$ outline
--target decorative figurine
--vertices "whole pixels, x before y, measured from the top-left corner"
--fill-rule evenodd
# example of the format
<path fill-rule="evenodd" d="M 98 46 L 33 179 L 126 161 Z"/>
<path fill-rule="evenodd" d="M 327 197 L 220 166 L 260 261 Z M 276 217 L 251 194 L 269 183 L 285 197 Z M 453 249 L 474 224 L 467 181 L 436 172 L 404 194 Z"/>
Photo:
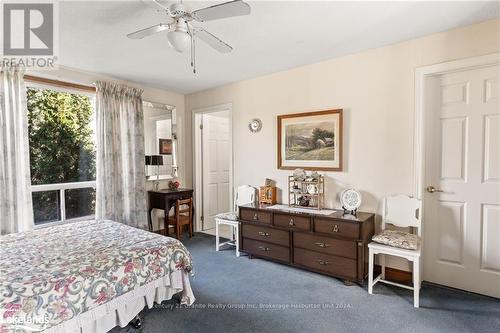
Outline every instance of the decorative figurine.
<path fill-rule="evenodd" d="M 177 180 L 173 181 L 169 181 L 168 186 L 169 189 L 172 190 L 177 190 L 180 186 L 180 182 Z"/>

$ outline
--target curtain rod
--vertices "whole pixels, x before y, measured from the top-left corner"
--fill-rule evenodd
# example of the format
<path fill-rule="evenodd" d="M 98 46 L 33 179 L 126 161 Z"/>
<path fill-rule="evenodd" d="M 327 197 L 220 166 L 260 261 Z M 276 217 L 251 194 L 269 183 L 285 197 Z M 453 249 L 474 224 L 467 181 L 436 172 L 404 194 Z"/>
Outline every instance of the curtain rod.
<path fill-rule="evenodd" d="M 54 86 L 80 90 L 87 91 L 95 93 L 96 92 L 96 88 L 92 86 L 89 86 L 73 83 L 50 79 L 35 76 L 29 75 L 24 75 L 24 79 L 27 81 L 32 82 L 46 84 Z"/>
<path fill-rule="evenodd" d="M 92 92 L 95 93 L 97 89 L 93 86 L 89 86 L 73 83 L 62 81 L 44 78 L 31 75 L 24 75 L 24 80 L 30 82 L 46 84 L 54 86 L 74 89 Z M 162 108 L 171 111 L 175 109 L 175 106 L 163 103 L 152 102 L 143 100 L 143 104 L 149 107 Z"/>

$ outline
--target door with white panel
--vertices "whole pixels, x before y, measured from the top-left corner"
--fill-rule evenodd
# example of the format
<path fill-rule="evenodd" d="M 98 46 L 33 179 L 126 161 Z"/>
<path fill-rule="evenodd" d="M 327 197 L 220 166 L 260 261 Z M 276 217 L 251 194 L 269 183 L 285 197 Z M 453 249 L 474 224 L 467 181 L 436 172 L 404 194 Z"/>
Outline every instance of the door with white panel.
<path fill-rule="evenodd" d="M 203 221 L 202 226 L 204 231 L 215 228 L 215 216 L 219 213 L 230 211 L 230 147 L 229 136 L 230 132 L 229 125 L 229 113 L 226 111 L 203 114 L 202 123 L 202 152 L 203 204 Z"/>
<path fill-rule="evenodd" d="M 446 74 L 429 78 L 426 84 L 427 108 L 426 135 L 425 197 L 424 242 L 424 280 L 495 297 L 500 297 L 500 66 L 497 65 Z"/>

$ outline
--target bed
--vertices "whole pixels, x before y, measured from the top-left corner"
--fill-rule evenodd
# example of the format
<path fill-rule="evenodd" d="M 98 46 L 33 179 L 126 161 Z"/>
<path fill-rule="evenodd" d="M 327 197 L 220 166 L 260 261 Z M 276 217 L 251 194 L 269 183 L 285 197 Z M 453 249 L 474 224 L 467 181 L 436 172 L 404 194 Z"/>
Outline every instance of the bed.
<path fill-rule="evenodd" d="M 2 236 L 0 240 L 0 333 L 44 331 L 52 333 L 83 332 L 106 332 L 116 326 L 125 327 L 146 305 L 150 308 L 156 303 L 171 299 L 175 295 L 179 295 L 181 304 L 191 305 L 195 300 L 190 286 L 189 277 L 192 272 L 192 259 L 190 253 L 178 240 L 152 233 L 116 222 L 105 220 L 100 221 L 90 220 L 43 228 L 30 231 Z"/>

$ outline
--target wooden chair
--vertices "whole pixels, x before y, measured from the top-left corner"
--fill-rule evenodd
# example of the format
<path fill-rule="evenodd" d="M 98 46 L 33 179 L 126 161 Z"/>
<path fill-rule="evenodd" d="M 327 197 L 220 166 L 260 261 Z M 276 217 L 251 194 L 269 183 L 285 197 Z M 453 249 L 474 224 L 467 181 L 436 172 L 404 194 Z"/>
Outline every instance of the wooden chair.
<path fill-rule="evenodd" d="M 372 239 L 374 242 L 369 243 L 369 268 L 368 291 L 372 295 L 373 287 L 377 282 L 381 282 L 413 290 L 414 296 L 414 307 L 419 308 L 419 294 L 421 283 L 421 218 L 422 204 L 420 200 L 403 195 L 384 198 L 382 218 L 382 233 L 375 235 Z M 391 255 L 404 258 L 413 263 L 413 287 L 385 280 L 385 255 Z M 412 227 L 417 229 L 417 234 L 385 229 L 387 223 L 399 227 Z M 380 259 L 382 271 L 380 275 L 373 279 L 374 257 L 377 254 L 382 255 Z"/>
<path fill-rule="evenodd" d="M 166 226 L 167 230 L 171 226 L 175 227 L 176 234 L 176 238 L 179 239 L 182 234 L 183 227 L 187 225 L 189 230 L 189 237 L 191 238 L 193 234 L 192 228 L 192 224 L 193 208 L 192 198 L 184 199 L 185 200 L 180 199 L 176 200 L 174 216 L 168 218 L 168 226 Z"/>

